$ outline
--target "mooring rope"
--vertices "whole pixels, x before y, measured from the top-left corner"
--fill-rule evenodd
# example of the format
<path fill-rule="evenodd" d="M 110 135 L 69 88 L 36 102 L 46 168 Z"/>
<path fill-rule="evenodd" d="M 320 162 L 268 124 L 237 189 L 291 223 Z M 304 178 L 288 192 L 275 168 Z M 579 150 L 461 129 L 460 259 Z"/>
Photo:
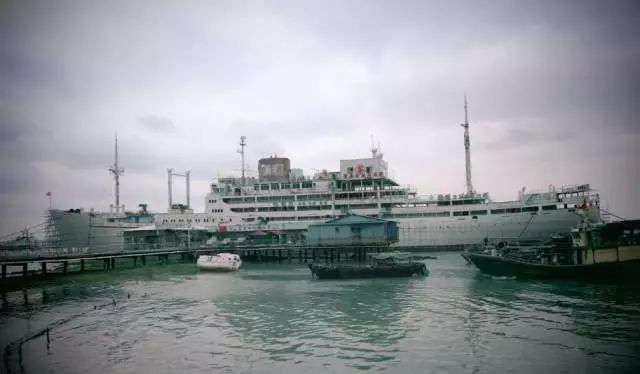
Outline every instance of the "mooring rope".
<path fill-rule="evenodd" d="M 94 305 L 92 309 L 59 320 L 49 324 L 43 329 L 37 332 L 27 336 L 25 336 L 10 343 L 5 346 L 3 357 L 3 361 L 6 373 L 11 374 L 10 358 L 12 350 L 18 349 L 18 361 L 21 373 L 25 372 L 22 360 L 22 345 L 27 342 L 41 336 L 46 335 L 47 339 L 47 348 L 49 348 L 50 342 L 49 332 L 54 328 L 62 325 L 74 319 L 111 305 L 117 305 L 116 299 L 112 299 L 112 301 L 99 305 Z"/>

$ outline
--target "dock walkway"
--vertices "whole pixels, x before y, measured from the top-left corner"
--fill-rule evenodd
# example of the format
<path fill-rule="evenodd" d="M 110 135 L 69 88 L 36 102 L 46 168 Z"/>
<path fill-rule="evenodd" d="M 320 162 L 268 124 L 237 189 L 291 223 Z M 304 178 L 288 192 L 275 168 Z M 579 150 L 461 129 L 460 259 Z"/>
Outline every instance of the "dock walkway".
<path fill-rule="evenodd" d="M 156 263 L 167 264 L 172 256 L 182 261 L 191 261 L 200 254 L 215 254 L 225 252 L 238 254 L 246 262 L 297 262 L 301 263 L 316 262 L 366 261 L 369 254 L 392 250 L 407 250 L 408 248 L 395 247 L 391 248 L 387 245 L 369 246 L 331 246 L 313 247 L 301 245 L 285 245 L 220 247 L 206 247 L 188 248 L 180 247 L 153 249 L 108 251 L 104 252 L 86 251 L 58 252 L 52 249 L 35 251 L 24 250 L 20 251 L 3 251 L 0 255 L 1 276 L 2 281 L 19 277 L 65 273 L 72 271 L 69 264 L 75 264 L 73 271 L 85 271 L 91 262 L 93 269 L 111 270 L 116 268 L 116 260 L 130 260 L 133 266 L 146 265 L 149 258 L 156 259 Z"/>

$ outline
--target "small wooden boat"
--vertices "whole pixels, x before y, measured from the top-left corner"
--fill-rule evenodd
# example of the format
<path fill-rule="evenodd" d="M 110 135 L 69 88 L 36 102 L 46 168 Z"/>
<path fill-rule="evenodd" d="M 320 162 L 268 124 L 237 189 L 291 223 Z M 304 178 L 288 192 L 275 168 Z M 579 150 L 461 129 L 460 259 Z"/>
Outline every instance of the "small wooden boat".
<path fill-rule="evenodd" d="M 334 265 L 312 264 L 308 264 L 310 270 L 313 276 L 322 279 L 337 279 L 360 278 L 391 277 L 409 277 L 414 276 L 427 275 L 428 271 L 425 264 L 421 262 L 414 262 L 412 258 L 409 254 L 401 253 L 385 253 L 373 257 L 374 263 L 369 265 L 346 265 L 340 264 Z"/>
<path fill-rule="evenodd" d="M 215 255 L 199 255 L 197 262 L 198 269 L 207 271 L 228 272 L 233 271 L 237 271 L 242 264 L 242 262 L 239 255 L 235 254 L 227 253 L 222 253 Z"/>
<path fill-rule="evenodd" d="M 463 257 L 475 265 L 481 272 L 493 276 L 512 276 L 522 278 L 589 279 L 638 278 L 640 271 L 640 221 L 621 221 L 605 224 L 593 224 L 586 222 L 571 230 L 570 235 L 552 237 L 550 242 L 524 245 L 521 243 L 505 241 L 496 246 L 488 247 L 483 250 L 465 253 Z"/>

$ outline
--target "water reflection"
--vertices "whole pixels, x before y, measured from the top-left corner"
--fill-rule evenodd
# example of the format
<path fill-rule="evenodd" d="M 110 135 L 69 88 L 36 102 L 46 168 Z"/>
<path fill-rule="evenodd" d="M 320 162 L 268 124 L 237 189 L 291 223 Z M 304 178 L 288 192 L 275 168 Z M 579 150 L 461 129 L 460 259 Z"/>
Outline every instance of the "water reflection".
<path fill-rule="evenodd" d="M 549 352 L 549 362 L 558 368 L 577 369 L 565 360 L 555 359 L 563 351 L 565 355 L 577 351 L 594 358 L 591 368 L 597 367 L 608 370 L 635 365 L 640 362 L 640 350 L 636 343 L 640 338 L 640 291 L 639 284 L 628 283 L 616 284 L 588 284 L 570 281 L 542 281 L 507 279 L 493 279 L 479 276 L 467 288 L 467 298 L 474 301 L 476 307 L 466 308 L 469 321 L 467 334 L 469 342 L 477 342 L 479 337 L 487 337 L 495 334 L 509 340 L 519 340 L 521 345 L 530 351 Z M 586 361 L 582 363 L 587 367 Z"/>
<path fill-rule="evenodd" d="M 241 372 L 352 372 L 356 369 L 371 371 L 416 372 L 432 371 L 437 372 L 518 372 L 522 371 L 577 372 L 624 370 L 633 366 L 639 359 L 640 290 L 634 285 L 587 285 L 569 282 L 531 282 L 489 279 L 464 266 L 458 254 L 441 254 L 438 261 L 429 262 L 430 275 L 425 278 L 376 279 L 344 281 L 313 281 L 306 266 L 294 264 L 247 264 L 240 272 L 231 274 L 198 273 L 194 266 L 179 264 L 103 274 L 72 276 L 26 288 L 28 304 L 24 304 L 22 289 L 5 294 L 7 308 L 0 317 L 0 340 L 43 329 L 46 324 L 77 313 L 105 300 L 118 299 L 118 304 L 74 319 L 53 331 L 51 351 L 47 351 L 39 341 L 30 342 L 25 348 L 27 372 L 57 371 L 62 372 L 199 372 L 218 371 Z"/>
<path fill-rule="evenodd" d="M 264 288 L 251 292 L 231 295 L 227 298 L 215 303 L 220 313 L 238 333 L 243 335 L 245 341 L 253 345 L 255 349 L 263 350 L 272 360 L 292 360 L 298 355 L 321 357 L 349 361 L 352 365 L 362 369 L 373 368 L 376 363 L 394 359 L 398 343 L 412 329 L 403 322 L 411 305 L 412 300 L 402 295 L 424 279 L 363 280 L 333 281 L 307 280 L 285 284 L 277 281 L 275 274 L 270 285 L 264 283 Z"/>

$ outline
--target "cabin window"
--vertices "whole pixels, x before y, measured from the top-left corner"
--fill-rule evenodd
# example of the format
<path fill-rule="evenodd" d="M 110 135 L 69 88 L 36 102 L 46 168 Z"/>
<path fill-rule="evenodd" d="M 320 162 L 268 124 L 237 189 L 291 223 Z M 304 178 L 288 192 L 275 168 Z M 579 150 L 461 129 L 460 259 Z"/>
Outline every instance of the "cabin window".
<path fill-rule="evenodd" d="M 491 214 L 503 214 L 505 213 L 505 209 L 492 209 L 491 212 Z"/>
<path fill-rule="evenodd" d="M 536 206 L 532 206 L 530 207 L 526 207 L 522 208 L 522 212 L 534 212 L 538 211 L 538 207 Z"/>
<path fill-rule="evenodd" d="M 555 205 L 545 205 L 547 206 L 542 206 L 542 210 L 556 210 L 557 208 L 557 206 Z"/>
<path fill-rule="evenodd" d="M 487 210 L 473 210 L 475 211 L 471 211 L 471 214 L 475 216 L 481 215 L 485 215 L 487 214 Z"/>

